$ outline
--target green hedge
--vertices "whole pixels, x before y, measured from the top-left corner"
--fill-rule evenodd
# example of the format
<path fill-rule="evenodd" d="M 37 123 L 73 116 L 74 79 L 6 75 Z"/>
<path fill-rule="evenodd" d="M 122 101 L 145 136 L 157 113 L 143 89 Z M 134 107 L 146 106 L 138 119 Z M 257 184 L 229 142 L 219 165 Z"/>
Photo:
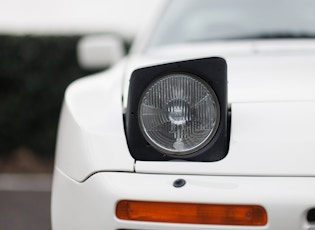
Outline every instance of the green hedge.
<path fill-rule="evenodd" d="M 27 148 L 39 155 L 48 157 L 53 156 L 55 147 L 56 133 L 59 115 L 64 92 L 68 84 L 78 78 L 91 73 L 80 69 L 76 60 L 76 44 L 81 36 L 16 36 L 0 35 L 0 154 L 3 156 L 7 155 L 20 148 Z"/>

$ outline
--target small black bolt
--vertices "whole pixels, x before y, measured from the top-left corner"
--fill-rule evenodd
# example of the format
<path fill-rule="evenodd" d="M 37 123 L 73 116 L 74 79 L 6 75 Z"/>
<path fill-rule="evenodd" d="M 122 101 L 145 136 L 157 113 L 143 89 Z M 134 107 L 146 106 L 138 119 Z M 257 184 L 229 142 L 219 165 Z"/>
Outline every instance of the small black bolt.
<path fill-rule="evenodd" d="M 173 186 L 177 188 L 183 187 L 186 183 L 187 182 L 183 179 L 178 179 L 174 181 Z"/>

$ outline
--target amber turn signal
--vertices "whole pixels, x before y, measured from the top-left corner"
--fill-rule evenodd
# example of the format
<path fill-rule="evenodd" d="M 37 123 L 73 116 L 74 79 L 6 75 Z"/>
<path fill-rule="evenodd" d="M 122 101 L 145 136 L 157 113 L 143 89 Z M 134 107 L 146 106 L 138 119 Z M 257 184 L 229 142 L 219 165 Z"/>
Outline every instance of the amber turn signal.
<path fill-rule="evenodd" d="M 228 225 L 257 226 L 263 226 L 267 224 L 267 212 L 263 207 L 256 205 L 232 205 L 210 204 L 181 203 L 165 202 L 156 202 L 138 201 L 122 200 L 117 203 L 116 210 L 116 216 L 120 219 L 124 220 L 137 221 L 164 222 L 169 223 L 198 224 Z"/>

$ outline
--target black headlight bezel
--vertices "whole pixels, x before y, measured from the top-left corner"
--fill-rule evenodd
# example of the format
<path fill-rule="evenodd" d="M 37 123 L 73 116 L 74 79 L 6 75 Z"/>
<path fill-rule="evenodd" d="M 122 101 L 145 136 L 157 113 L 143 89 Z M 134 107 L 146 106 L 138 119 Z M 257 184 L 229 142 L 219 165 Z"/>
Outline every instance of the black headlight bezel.
<path fill-rule="evenodd" d="M 125 123 L 127 140 L 130 153 L 135 160 L 152 161 L 163 161 L 175 159 L 183 159 L 193 161 L 217 161 L 222 159 L 227 155 L 229 141 L 228 132 L 228 114 L 227 91 L 227 66 L 225 61 L 223 58 L 215 57 L 199 59 L 170 63 L 138 69 L 133 72 L 130 81 Z M 141 97 L 145 89 L 157 78 L 161 77 L 161 76 L 179 72 L 194 75 L 199 77 L 211 87 L 215 93 L 219 102 L 220 108 L 220 123 L 215 134 L 210 142 L 201 149 L 191 154 L 180 156 L 170 156 L 160 152 L 149 144 L 143 135 L 140 126 L 138 118 L 138 108 Z"/>

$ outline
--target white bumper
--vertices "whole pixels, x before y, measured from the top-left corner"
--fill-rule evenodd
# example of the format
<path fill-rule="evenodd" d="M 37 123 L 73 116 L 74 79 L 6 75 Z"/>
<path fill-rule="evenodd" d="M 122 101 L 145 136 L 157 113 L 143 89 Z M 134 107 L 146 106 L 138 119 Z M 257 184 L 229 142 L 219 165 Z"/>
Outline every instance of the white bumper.
<path fill-rule="evenodd" d="M 299 177 L 241 177 L 174 175 L 144 174 L 116 172 L 101 172 L 93 175 L 85 181 L 80 183 L 73 180 L 56 168 L 53 181 L 54 190 L 52 201 L 52 221 L 54 230 L 73 229 L 79 230 L 88 229 L 98 230 L 133 229 L 153 230 L 164 229 L 172 230 L 179 229 L 218 229 L 222 230 L 243 229 L 302 230 L 314 230 L 315 226 L 307 222 L 307 211 L 315 206 L 315 178 Z M 117 201 L 126 199 L 131 200 L 184 202 L 218 204 L 254 204 L 263 206 L 268 214 L 268 222 L 266 226 L 258 227 L 203 225 L 175 224 L 129 221 L 119 220 L 115 215 L 115 208 Z M 179 178 L 186 179 L 186 185 L 180 188 L 175 188 L 172 183 Z"/>

